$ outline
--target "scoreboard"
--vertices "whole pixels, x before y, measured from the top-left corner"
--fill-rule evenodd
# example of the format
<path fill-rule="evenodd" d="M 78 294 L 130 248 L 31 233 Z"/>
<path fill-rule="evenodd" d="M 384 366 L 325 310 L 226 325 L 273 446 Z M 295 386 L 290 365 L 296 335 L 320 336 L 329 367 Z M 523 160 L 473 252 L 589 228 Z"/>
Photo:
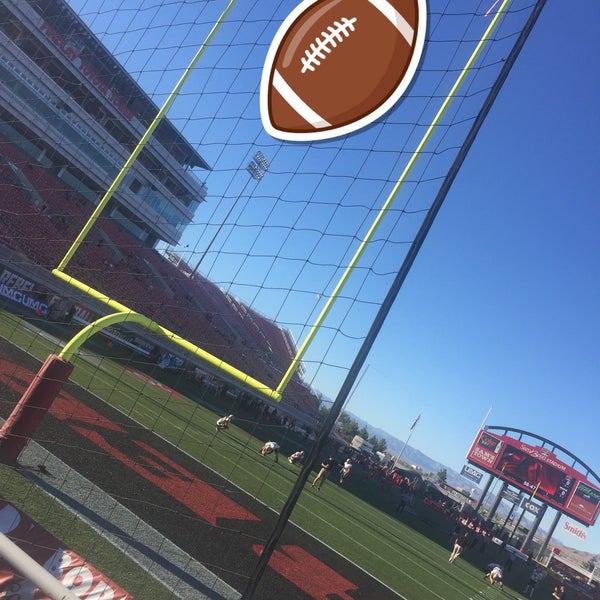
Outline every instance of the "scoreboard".
<path fill-rule="evenodd" d="M 499 435 L 486 430 L 480 430 L 467 456 L 469 462 L 545 502 L 571 517 L 586 525 L 594 525 L 600 511 L 600 489 L 587 480 L 586 476 L 560 460 L 546 448 L 530 445 L 505 435 Z"/>

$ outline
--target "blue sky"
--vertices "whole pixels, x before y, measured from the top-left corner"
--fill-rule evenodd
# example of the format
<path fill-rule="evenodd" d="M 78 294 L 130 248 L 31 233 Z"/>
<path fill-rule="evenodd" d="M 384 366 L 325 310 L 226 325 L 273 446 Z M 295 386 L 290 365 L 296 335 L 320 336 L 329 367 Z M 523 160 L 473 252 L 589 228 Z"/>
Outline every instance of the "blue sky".
<path fill-rule="evenodd" d="M 600 246 L 597 184 L 599 121 L 597 107 L 600 4 L 595 0 L 547 4 L 479 134 L 366 362 L 368 367 L 347 409 L 404 440 L 416 416 L 423 413 L 410 444 L 459 471 L 471 442 L 490 406 L 488 423 L 530 430 L 565 447 L 599 473 L 597 435 L 600 412 Z M 214 168 L 205 178 L 210 194 L 177 249 L 194 265 L 234 201 L 235 208 L 199 270 L 260 312 L 289 328 L 300 343 L 374 216 L 488 22 L 484 14 L 493 3 L 465 0 L 457 14 L 456 3 L 430 2 L 430 40 L 421 72 L 407 97 L 373 127 L 351 138 L 316 144 L 293 144 L 276 141 L 263 132 L 258 113 L 258 92 L 262 64 L 271 38 L 295 2 L 276 1 L 265 16 L 263 2 L 243 3 L 235 9 L 182 92 L 169 115 Z M 466 82 L 460 102 L 455 103 L 418 164 L 306 357 L 309 380 L 328 397 L 334 398 L 430 201 L 502 61 L 530 4 L 517 0 L 496 44 L 483 54 L 477 76 Z M 125 2 L 88 0 L 70 2 L 160 106 L 224 5 L 220 2 L 166 3 L 160 11 L 152 1 L 133 9 Z M 244 167 L 258 149 L 273 163 L 261 183 L 249 182 Z M 600 553 L 600 530 L 595 526 L 585 542 L 567 534 L 559 536 L 575 547 Z"/>
<path fill-rule="evenodd" d="M 354 397 L 352 410 L 380 426 L 391 429 L 390 408 L 379 401 L 381 389 L 393 390 L 403 418 L 394 431 L 405 437 L 416 412 L 424 414 L 412 437 L 411 444 L 446 464 L 461 468 L 468 445 L 491 405 L 489 424 L 520 428 L 539 434 L 569 449 L 599 474 L 597 439 L 600 410 L 600 314 L 600 245 L 599 238 L 600 214 L 595 173 L 600 157 L 597 142 L 600 126 L 595 98 L 600 86 L 599 73 L 588 57 L 599 55 L 600 45 L 592 24 L 600 22 L 600 4 L 582 1 L 573 11 L 560 2 L 547 4 L 477 139 L 413 268 L 371 356 L 369 370 Z M 600 552 L 598 525 L 588 532 L 588 543 L 563 535 L 576 546 Z"/>

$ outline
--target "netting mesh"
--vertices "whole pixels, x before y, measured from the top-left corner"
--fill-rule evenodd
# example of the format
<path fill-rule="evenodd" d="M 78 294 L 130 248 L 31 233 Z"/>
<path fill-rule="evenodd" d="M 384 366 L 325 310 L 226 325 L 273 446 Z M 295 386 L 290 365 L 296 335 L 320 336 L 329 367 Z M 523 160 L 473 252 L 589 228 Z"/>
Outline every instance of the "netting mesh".
<path fill-rule="evenodd" d="M 394 109 L 365 130 L 325 142 L 295 144 L 277 140 L 264 133 L 259 112 L 259 88 L 264 59 L 275 32 L 295 4 L 287 1 L 237 3 L 175 100 L 167 116 L 64 269 L 68 275 L 145 316 L 270 388 L 275 388 L 313 326 L 496 12 L 490 1 L 429 2 L 425 53 L 410 89 Z M 84 388 L 65 392 L 38 435 L 44 448 L 31 460 L 52 463 L 57 457 L 94 481 L 92 462 L 106 470 L 97 483 L 141 518 L 164 523 L 164 534 L 238 590 L 242 588 L 252 561 L 237 559 L 249 543 L 238 539 L 236 526 L 216 518 L 252 520 L 259 509 L 224 508 L 223 484 L 229 496 L 244 492 L 279 510 L 294 474 L 274 475 L 271 461 L 256 465 L 260 444 L 275 437 L 285 452 L 308 446 L 318 426 L 319 408 L 335 396 L 450 167 L 533 7 L 532 3 L 513 1 L 430 137 L 302 359 L 277 405 L 241 381 L 169 340 L 137 326 L 118 325 L 96 336 L 76 354 L 73 379 Z M 95 299 L 53 278 L 51 269 L 56 268 L 221 14 L 224 5 L 214 1 L 115 2 L 76 0 L 68 2 L 4 2 L 0 14 L 4 106 L 0 110 L 1 257 L 3 284 L 2 336 L 39 360 L 60 349 L 82 326 L 111 311 Z M 30 358 L 7 348 L 4 388 L 14 390 L 2 403 L 5 417 L 37 367 Z M 224 477 L 194 473 L 151 444 L 153 432 Z M 212 561 L 182 529 L 205 528 L 204 543 L 220 529 L 226 539 Z M 236 432 L 225 439 L 214 427 L 217 416 L 235 413 Z M 294 520 L 310 530 L 326 525 L 301 505 Z M 401 594 L 402 588 L 388 567 L 364 567 Z M 362 549 L 348 556 L 344 542 L 329 542 L 360 566 Z M 15 485 L 21 506 L 27 507 L 34 491 L 23 492 Z M 260 545 L 266 531 L 245 533 Z M 130 483 L 122 480 L 126 467 L 135 474 Z M 139 480 L 148 488 L 140 499 Z M 119 476 L 106 484 L 112 468 Z M 91 550 L 79 542 L 84 557 Z"/>
<path fill-rule="evenodd" d="M 426 55 L 410 94 L 390 115 L 364 133 L 339 141 L 295 147 L 277 143 L 262 132 L 258 107 L 258 86 L 264 56 L 279 19 L 261 20 L 258 7 L 231 16 L 182 91 L 168 116 L 200 151 L 214 171 L 198 174 L 208 185 L 210 208 L 199 210 L 176 251 L 190 267 L 245 304 L 290 331 L 295 340 L 301 340 L 339 276 L 441 104 L 487 24 L 486 6 L 475 6 L 473 12 L 450 13 L 430 8 L 430 24 Z M 525 15 L 525 10 L 510 15 L 503 37 L 487 48 L 474 73 L 465 84 L 407 181 L 403 191 L 320 334 L 327 352 L 305 357 L 311 383 L 324 363 L 340 368 L 339 375 L 326 374 L 332 391 L 362 338 L 379 300 L 418 226 L 499 69 Z M 220 8 L 209 3 L 191 20 L 189 5 L 124 11 L 134 26 L 123 27 L 120 8 L 95 12 L 85 3 L 80 14 L 158 105 L 164 100 Z M 259 148 L 271 163 L 266 177 L 258 183 L 249 180 L 245 167 Z M 165 35 L 179 45 L 159 43 Z M 161 48 L 153 53 L 150 68 L 147 59 L 153 47 Z M 273 12 L 282 14 L 290 8 L 282 5 Z M 151 18 L 152 27 L 143 26 Z"/>

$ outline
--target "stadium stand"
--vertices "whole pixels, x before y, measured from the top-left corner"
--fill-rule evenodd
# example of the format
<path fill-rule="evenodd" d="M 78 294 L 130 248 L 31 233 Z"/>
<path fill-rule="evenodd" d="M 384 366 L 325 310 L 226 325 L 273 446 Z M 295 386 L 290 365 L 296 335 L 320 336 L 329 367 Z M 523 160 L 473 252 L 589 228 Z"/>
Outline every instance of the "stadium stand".
<path fill-rule="evenodd" d="M 0 242 L 24 260 L 51 270 L 57 266 L 158 109 L 64 0 L 7 0 L 0 7 Z M 211 168 L 167 118 L 163 120 L 127 176 L 67 265 L 66 273 L 141 313 L 271 387 L 275 386 L 296 352 L 290 334 L 193 270 L 182 260 L 173 261 L 156 250 L 159 241 L 174 246 L 208 193 L 198 173 Z M 313 393 L 297 373 L 285 392 L 283 402 L 313 423 L 318 404 Z M 102 83 L 111 80 L 110 94 Z"/>
<path fill-rule="evenodd" d="M 194 343 L 243 371 L 270 385 L 274 384 L 293 358 L 295 349 L 289 333 L 249 308 L 198 273 L 190 278 L 191 268 L 181 261 L 176 265 L 154 249 L 145 247 L 113 218 L 102 217 L 78 250 L 67 272 L 174 331 L 183 334 Z M 80 197 L 42 167 L 26 157 L 6 139 L 0 139 L 0 187 L 2 210 L 0 221 L 1 240 L 4 245 L 20 252 L 21 256 L 48 269 L 54 268 L 93 209 Z M 296 374 L 285 391 L 283 403 L 313 421 L 318 407 L 313 393 Z"/>

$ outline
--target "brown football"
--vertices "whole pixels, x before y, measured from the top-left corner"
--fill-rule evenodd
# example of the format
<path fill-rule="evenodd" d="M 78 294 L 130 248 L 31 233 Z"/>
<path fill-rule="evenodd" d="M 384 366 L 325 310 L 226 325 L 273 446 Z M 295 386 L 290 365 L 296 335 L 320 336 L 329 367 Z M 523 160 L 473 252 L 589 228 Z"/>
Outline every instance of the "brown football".
<path fill-rule="evenodd" d="M 367 125 L 390 109 L 405 91 L 417 68 L 424 42 L 426 17 L 425 0 L 305 0 L 283 22 L 271 45 L 264 67 L 261 88 L 261 113 L 265 129 L 275 137 L 292 140 L 319 140 L 344 135 Z"/>

